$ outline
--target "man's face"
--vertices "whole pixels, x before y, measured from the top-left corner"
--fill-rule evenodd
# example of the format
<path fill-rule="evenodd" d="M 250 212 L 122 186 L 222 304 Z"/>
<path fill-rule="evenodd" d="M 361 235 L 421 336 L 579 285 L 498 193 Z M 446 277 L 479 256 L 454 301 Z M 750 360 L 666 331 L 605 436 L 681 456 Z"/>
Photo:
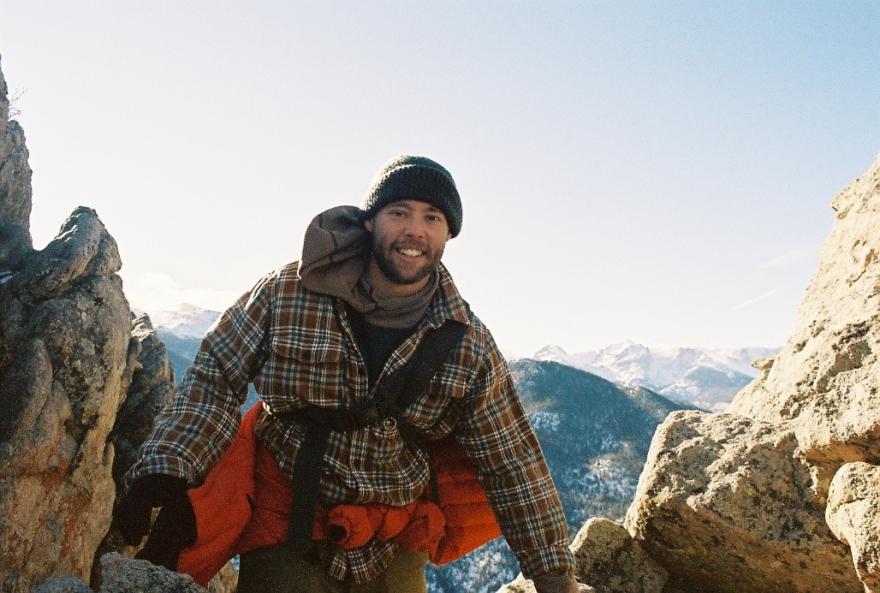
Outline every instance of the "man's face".
<path fill-rule="evenodd" d="M 398 294 L 414 292 L 422 287 L 441 259 L 446 242 L 450 237 L 448 225 L 443 212 L 428 203 L 415 200 L 400 200 L 389 204 L 378 211 L 374 218 L 365 222 L 365 227 L 371 234 L 372 258 L 387 283 L 384 287 Z M 373 277 L 374 285 L 377 278 Z"/>

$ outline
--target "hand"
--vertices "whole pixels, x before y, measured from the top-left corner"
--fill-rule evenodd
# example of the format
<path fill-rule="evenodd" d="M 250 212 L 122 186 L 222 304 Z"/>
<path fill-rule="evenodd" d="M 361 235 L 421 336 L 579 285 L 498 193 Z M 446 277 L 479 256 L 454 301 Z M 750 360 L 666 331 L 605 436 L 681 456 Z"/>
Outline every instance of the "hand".
<path fill-rule="evenodd" d="M 142 539 L 150 530 L 151 515 L 153 507 L 162 507 L 186 499 L 188 504 L 188 499 L 186 495 L 187 484 L 184 479 L 168 475 L 152 474 L 140 478 L 136 480 L 114 510 L 113 523 L 120 531 L 128 545 L 138 545 Z"/>
<path fill-rule="evenodd" d="M 163 566 L 173 571 L 177 570 L 178 559 L 182 550 L 193 545 L 197 536 L 195 516 L 189 497 L 185 495 L 163 505 L 155 522 L 145 545 L 135 556 L 139 559 L 145 559 L 158 566 Z"/>
<path fill-rule="evenodd" d="M 554 571 L 536 576 L 532 580 L 537 593 L 591 593 L 595 590 L 585 585 L 579 584 L 573 575 L 565 572 Z"/>

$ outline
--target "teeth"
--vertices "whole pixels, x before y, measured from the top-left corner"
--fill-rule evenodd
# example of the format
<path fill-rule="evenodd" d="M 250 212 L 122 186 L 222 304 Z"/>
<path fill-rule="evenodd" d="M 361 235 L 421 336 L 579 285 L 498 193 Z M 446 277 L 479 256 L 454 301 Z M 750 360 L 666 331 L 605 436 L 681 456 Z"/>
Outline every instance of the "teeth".
<path fill-rule="evenodd" d="M 422 251 L 414 249 L 399 249 L 398 251 L 403 254 L 407 256 L 414 257 L 422 255 Z"/>

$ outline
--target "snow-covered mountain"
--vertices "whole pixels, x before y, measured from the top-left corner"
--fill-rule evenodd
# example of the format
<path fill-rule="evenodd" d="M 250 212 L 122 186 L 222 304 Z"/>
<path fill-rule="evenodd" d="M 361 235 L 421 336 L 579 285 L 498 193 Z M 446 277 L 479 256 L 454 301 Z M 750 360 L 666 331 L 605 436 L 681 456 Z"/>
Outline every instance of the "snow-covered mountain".
<path fill-rule="evenodd" d="M 757 375 L 757 370 L 750 365 L 753 361 L 775 354 L 778 349 L 756 347 L 732 349 L 716 349 L 673 347 L 649 347 L 629 340 L 597 350 L 570 354 L 560 347 L 553 345 L 544 347 L 532 357 L 537 360 L 554 361 L 598 375 L 618 384 L 643 386 L 675 400 L 685 402 L 712 411 L 722 411 L 736 393 Z"/>
<path fill-rule="evenodd" d="M 175 311 L 163 311 L 149 312 L 154 328 L 161 329 L 165 334 L 169 333 L 182 338 L 201 338 L 221 314 L 217 311 L 204 309 L 194 305 L 184 303 Z"/>

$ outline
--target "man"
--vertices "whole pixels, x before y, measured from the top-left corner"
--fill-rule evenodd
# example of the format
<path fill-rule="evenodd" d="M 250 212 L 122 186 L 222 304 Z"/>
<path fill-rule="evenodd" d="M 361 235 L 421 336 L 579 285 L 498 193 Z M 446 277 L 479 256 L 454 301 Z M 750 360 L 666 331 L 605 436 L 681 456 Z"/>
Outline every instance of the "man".
<path fill-rule="evenodd" d="M 377 174 L 361 208 L 341 206 L 318 215 L 306 231 L 302 259 L 262 278 L 223 315 L 208 333 L 172 404 L 158 417 L 156 427 L 127 476 L 128 491 L 117 511 L 117 522 L 129 541 L 138 541 L 148 530 L 151 507 L 177 508 L 186 488 L 200 484 L 236 436 L 248 383 L 252 381 L 263 401 L 254 433 L 293 488 L 290 538 L 295 539 L 294 516 L 303 516 L 309 540 L 315 505 L 377 505 L 398 510 L 425 498 L 432 486 L 432 460 L 421 444 L 451 437 L 472 463 L 505 538 L 539 593 L 577 592 L 563 513 L 539 446 L 516 395 L 507 367 L 486 327 L 471 313 L 441 261 L 446 242 L 460 233 L 463 212 L 457 188 L 448 170 L 426 157 L 400 156 L 387 163 Z M 241 557 L 239 592 L 354 591 L 425 591 L 425 553 L 406 549 L 394 541 L 374 538 L 363 545 L 347 549 L 322 547 L 320 554 L 289 541 L 252 550 Z M 367 409 L 432 336 L 446 326 L 461 326 L 460 337 L 432 362 L 428 383 L 396 414 L 347 429 L 319 430 L 323 418 L 334 412 Z M 192 514 L 173 512 L 165 523 L 194 530 Z"/>

